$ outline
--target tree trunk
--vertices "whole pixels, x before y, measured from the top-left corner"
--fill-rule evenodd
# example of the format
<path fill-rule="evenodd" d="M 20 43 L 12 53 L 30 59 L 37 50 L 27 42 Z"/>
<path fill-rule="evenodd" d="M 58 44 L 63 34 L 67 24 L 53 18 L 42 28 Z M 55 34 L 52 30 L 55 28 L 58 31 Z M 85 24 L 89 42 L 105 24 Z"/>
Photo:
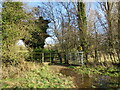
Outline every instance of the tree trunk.
<path fill-rule="evenodd" d="M 86 23 L 86 19 L 85 8 L 85 4 L 82 2 L 78 2 L 78 7 L 77 5 L 78 9 L 78 23 L 79 31 L 80 41 L 80 45 L 83 49 L 85 55 L 85 59 L 88 60 L 88 50 L 87 52 L 88 48 L 88 45 L 86 45 L 87 43 L 86 39 L 87 40 L 86 36 L 87 38 L 87 31 L 86 33 L 87 28 L 85 27 L 87 27 Z"/>
<path fill-rule="evenodd" d="M 64 56 L 65 64 L 69 64 L 68 61 L 67 54 L 66 52 Z"/>
<path fill-rule="evenodd" d="M 58 53 L 58 56 L 60 60 L 60 63 L 62 63 L 62 58 L 60 53 Z"/>
<path fill-rule="evenodd" d="M 120 46 L 119 48 L 120 44 L 120 0 L 118 3 L 118 43 L 119 41 L 118 46 L 118 54 L 119 64 L 120 62 Z"/>

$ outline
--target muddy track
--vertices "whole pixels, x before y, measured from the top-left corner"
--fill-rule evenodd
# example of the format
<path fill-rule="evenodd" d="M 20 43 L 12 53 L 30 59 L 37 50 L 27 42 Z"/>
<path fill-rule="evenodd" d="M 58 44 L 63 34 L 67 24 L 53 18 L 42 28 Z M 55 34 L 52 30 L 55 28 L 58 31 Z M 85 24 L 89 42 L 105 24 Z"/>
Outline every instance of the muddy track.
<path fill-rule="evenodd" d="M 52 71 L 56 73 L 60 73 L 64 75 L 72 77 L 72 81 L 73 81 L 76 88 L 91 88 L 92 84 L 91 82 L 92 82 L 91 78 L 89 78 L 89 77 L 84 75 L 84 76 L 76 73 L 76 72 L 73 71 L 73 69 L 63 66 L 55 65 L 51 65 L 49 66 Z"/>

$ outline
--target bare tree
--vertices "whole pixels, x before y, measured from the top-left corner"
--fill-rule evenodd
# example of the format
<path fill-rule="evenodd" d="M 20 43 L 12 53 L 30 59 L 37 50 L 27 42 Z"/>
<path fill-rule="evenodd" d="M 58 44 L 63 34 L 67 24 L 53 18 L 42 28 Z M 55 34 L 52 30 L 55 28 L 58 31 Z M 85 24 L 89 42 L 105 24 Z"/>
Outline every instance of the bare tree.
<path fill-rule="evenodd" d="M 103 25 L 104 29 L 106 29 L 108 41 L 108 48 L 109 46 L 108 50 L 111 52 L 113 51 L 111 50 L 113 47 L 113 36 L 112 23 L 113 16 L 112 15 L 113 8 L 114 2 L 109 2 L 109 0 L 106 2 L 99 2 L 101 12 L 99 12 L 98 16 L 99 14 L 98 18 L 101 24 L 102 27 Z M 101 17 L 102 15 L 102 19 Z M 105 20 L 102 20 L 103 19 Z"/>
<path fill-rule="evenodd" d="M 43 3 L 44 6 L 39 6 L 39 8 L 43 16 L 48 19 L 52 22 L 51 24 L 51 28 L 54 34 L 52 35 L 57 38 L 57 42 L 55 43 L 58 43 L 56 49 L 60 51 L 60 52 L 64 52 L 66 53 L 72 51 L 74 47 L 77 51 L 78 39 L 77 40 L 78 36 L 77 20 L 77 16 L 76 12 L 75 3 L 71 2 L 58 2 L 54 3 L 50 2 L 48 3 Z M 65 63 L 68 63 L 68 60 L 65 60 Z"/>

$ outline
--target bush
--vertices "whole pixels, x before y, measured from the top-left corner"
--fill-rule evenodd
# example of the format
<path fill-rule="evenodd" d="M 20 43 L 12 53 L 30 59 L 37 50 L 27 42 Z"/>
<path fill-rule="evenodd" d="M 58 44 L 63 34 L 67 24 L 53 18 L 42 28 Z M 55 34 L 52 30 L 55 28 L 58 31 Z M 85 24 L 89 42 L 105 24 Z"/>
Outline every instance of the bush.
<path fill-rule="evenodd" d="M 3 48 L 2 53 L 2 60 L 3 64 L 7 65 L 11 64 L 9 65 L 15 65 L 19 63 L 27 58 L 28 58 L 29 55 L 27 50 L 27 53 L 24 49 L 24 52 L 23 50 L 21 51 L 16 48 L 18 46 L 10 46 L 9 49 L 5 48 Z"/>

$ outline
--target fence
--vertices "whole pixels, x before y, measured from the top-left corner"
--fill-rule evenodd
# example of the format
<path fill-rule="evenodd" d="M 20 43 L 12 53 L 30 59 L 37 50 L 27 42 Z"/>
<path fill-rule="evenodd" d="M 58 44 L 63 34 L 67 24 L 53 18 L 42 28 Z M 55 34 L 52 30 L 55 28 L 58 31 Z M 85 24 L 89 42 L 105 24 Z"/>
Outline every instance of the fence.
<path fill-rule="evenodd" d="M 56 53 L 58 52 L 50 53 L 36 52 L 35 52 L 30 55 L 30 59 L 34 61 L 35 60 L 42 62 L 50 62 L 55 63 L 53 62 L 58 63 L 65 63 L 65 60 L 68 60 L 69 64 L 75 64 L 79 65 L 82 64 L 83 66 L 84 62 L 83 57 L 83 52 L 73 52 L 65 53 L 67 52 L 62 52 Z"/>
<path fill-rule="evenodd" d="M 71 52 L 69 53 L 68 53 L 66 58 L 68 58 L 69 62 L 69 64 L 82 64 L 83 65 L 84 64 L 83 57 L 83 52 Z"/>

